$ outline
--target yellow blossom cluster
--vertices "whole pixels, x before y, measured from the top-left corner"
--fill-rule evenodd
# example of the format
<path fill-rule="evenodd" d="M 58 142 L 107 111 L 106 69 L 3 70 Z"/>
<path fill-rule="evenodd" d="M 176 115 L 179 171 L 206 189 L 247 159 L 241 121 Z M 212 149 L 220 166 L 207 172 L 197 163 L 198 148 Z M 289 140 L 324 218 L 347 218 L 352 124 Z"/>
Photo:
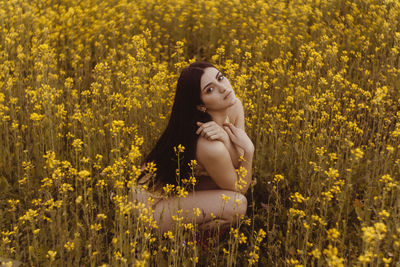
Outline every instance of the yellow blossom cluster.
<path fill-rule="evenodd" d="M 154 0 L 130 1 L 118 0 L 102 1 L 86 0 L 44 1 L 0 0 L 0 255 L 6 260 L 21 261 L 22 265 L 149 266 L 227 265 L 232 266 L 243 264 L 309 266 L 395 265 L 400 262 L 399 214 L 400 192 L 400 115 L 399 106 L 400 2 L 391 0 L 296 1 L 274 0 L 266 1 Z M 248 206 L 246 217 L 225 241 L 212 234 L 214 240 L 206 254 L 197 235 L 200 227 L 185 216 L 191 212 L 195 218 L 219 218 L 220 213 L 191 208 L 171 216 L 175 226 L 165 237 L 158 229 L 154 196 L 141 203 L 130 200 L 130 189 L 137 187 L 142 169 L 154 176 L 157 171 L 155 163 L 140 165 L 168 124 L 178 79 L 182 68 L 197 60 L 212 62 L 230 82 L 244 109 L 246 132 L 255 145 L 252 174 L 257 183 L 246 195 Z M 201 178 L 195 176 L 196 159 L 188 159 L 192 174 L 184 177 L 179 165 L 189 148 L 177 144 L 174 151 L 177 158 L 179 183 L 175 185 L 163 185 L 163 193 L 181 204 Z M 250 170 L 238 168 L 236 190 L 248 188 L 245 179 Z M 238 201 L 221 194 L 221 205 L 239 205 Z"/>

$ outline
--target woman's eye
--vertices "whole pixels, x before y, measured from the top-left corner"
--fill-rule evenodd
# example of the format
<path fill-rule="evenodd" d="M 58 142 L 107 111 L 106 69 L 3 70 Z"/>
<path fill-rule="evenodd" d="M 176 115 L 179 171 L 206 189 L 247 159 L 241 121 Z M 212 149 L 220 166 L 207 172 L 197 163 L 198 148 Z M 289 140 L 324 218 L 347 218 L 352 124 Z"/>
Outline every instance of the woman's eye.
<path fill-rule="evenodd" d="M 218 77 L 219 82 L 220 81 L 224 79 L 224 75 L 223 77 L 222 75 Z"/>
<path fill-rule="evenodd" d="M 206 93 L 211 93 L 213 91 L 213 87 L 209 87 L 206 91 L 208 92 Z"/>

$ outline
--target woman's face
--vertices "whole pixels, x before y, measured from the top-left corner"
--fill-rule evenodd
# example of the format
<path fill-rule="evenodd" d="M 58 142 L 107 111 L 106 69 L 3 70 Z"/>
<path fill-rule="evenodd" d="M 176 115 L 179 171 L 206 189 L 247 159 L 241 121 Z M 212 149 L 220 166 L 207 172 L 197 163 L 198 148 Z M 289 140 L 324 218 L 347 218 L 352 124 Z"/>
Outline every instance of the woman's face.
<path fill-rule="evenodd" d="M 230 83 L 228 79 L 221 74 L 217 69 L 212 67 L 204 68 L 204 72 L 201 78 L 200 87 L 201 92 L 200 95 L 201 99 L 203 102 L 206 110 L 213 111 L 225 109 L 231 106 L 235 103 L 237 99 Z"/>

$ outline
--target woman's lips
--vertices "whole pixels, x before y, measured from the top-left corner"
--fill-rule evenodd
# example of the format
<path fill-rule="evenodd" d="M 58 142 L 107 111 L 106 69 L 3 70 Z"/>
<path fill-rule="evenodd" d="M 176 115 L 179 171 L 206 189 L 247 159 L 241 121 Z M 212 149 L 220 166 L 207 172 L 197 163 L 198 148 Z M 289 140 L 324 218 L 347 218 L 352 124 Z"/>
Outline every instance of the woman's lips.
<path fill-rule="evenodd" d="M 231 91 L 229 92 L 228 92 L 224 98 L 224 101 L 230 94 L 231 96 L 232 91 Z"/>

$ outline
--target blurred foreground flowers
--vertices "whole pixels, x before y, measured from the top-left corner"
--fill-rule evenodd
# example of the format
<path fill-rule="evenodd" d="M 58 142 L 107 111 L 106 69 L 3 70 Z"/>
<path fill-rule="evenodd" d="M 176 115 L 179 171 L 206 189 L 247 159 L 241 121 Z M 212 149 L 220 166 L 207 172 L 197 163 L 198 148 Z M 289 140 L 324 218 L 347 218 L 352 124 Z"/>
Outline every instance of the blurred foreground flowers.
<path fill-rule="evenodd" d="M 400 3 L 396 1 L 175 1 L 81 1 L 71 0 L 59 2 L 48 0 L 36 2 L 2 0 L 0 12 L 0 222 L 1 229 L 0 258 L 17 260 L 30 265 L 175 265 L 282 265 L 311 266 L 376 265 L 389 266 L 400 261 L 399 198 L 400 76 L 399 56 L 400 48 Z M 128 188 L 136 183 L 142 158 L 151 148 L 167 122 L 180 69 L 196 59 L 204 59 L 216 64 L 230 80 L 246 111 L 246 128 L 256 147 L 253 172 L 258 182 L 248 193 L 249 206 L 246 218 L 207 248 L 199 246 L 196 239 L 196 225 L 180 223 L 181 214 L 176 215 L 177 230 L 159 235 L 150 206 L 129 201 Z M 188 194 L 183 187 L 166 186 L 164 190 L 183 198 Z M 196 182 L 196 177 L 181 177 L 184 184 L 190 186 Z M 239 177 L 246 170 L 238 170 Z"/>

